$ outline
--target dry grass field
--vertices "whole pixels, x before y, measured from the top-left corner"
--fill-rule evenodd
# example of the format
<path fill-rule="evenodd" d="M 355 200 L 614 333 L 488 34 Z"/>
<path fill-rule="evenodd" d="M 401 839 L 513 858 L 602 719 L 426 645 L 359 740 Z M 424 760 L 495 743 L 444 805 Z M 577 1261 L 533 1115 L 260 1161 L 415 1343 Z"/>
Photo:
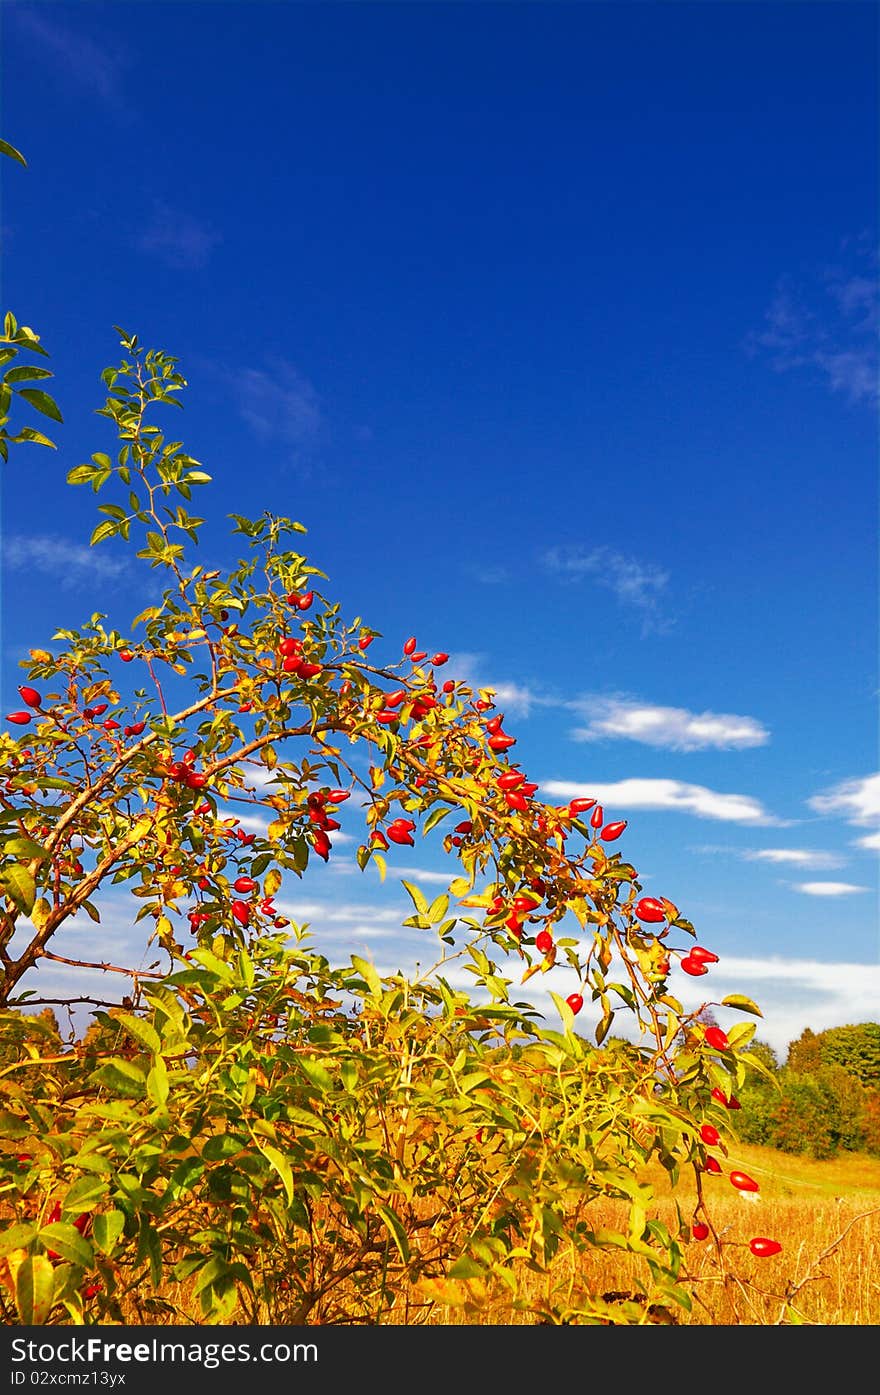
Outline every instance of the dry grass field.
<path fill-rule="evenodd" d="M 847 1155 L 821 1162 L 742 1144 L 731 1150 L 728 1165 L 746 1171 L 760 1183 L 759 1194 L 740 1194 L 725 1177 L 706 1179 L 706 1194 L 714 1225 L 737 1277 L 724 1282 L 712 1239 L 688 1244 L 688 1265 L 695 1278 L 693 1311 L 655 1312 L 655 1320 L 702 1325 L 877 1325 L 880 1321 L 880 1160 L 863 1155 Z M 635 1258 L 604 1249 L 590 1256 L 589 1286 L 595 1293 L 617 1295 L 643 1293 L 652 1301 L 647 1271 Z M 479 1316 L 463 1308 L 437 1307 L 427 1321 L 442 1323 L 511 1323 L 519 1319 L 491 1306 Z M 783 1243 L 781 1254 L 763 1260 L 753 1257 L 746 1246 L 753 1236 L 768 1236 Z M 565 1256 L 554 1264 L 551 1284 L 578 1283 Z M 623 1215 L 609 1206 L 592 1217 L 595 1226 L 618 1227 Z M 671 1226 L 676 1223 L 672 1198 L 662 1204 L 661 1217 Z M 686 1216 L 694 1194 L 680 1187 L 677 1200 Z M 664 1177 L 662 1173 L 654 1179 L 660 1193 Z"/>

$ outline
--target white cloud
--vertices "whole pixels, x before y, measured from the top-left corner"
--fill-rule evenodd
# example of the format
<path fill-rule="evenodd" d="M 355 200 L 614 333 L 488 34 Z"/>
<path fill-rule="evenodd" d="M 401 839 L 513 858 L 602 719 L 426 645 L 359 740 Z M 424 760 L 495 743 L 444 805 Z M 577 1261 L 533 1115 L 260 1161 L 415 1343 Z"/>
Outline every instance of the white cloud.
<path fill-rule="evenodd" d="M 421 883 L 443 885 L 447 887 L 457 874 L 454 870 L 450 872 L 439 872 L 416 867 L 405 867 L 401 865 L 387 864 L 387 872 L 389 876 L 402 878 L 417 886 Z"/>
<path fill-rule="evenodd" d="M 119 112 L 123 110 L 126 98 L 124 78 L 125 70 L 130 64 L 130 57 L 114 39 L 112 46 L 106 36 L 107 26 L 103 26 L 101 42 L 66 25 L 59 24 L 55 18 L 48 19 L 45 13 L 37 14 L 33 7 L 9 6 L 7 10 L 14 23 L 30 36 L 35 51 L 39 50 L 40 59 L 51 58 L 55 69 L 68 81 L 84 89 L 91 96 L 96 96 Z"/>
<path fill-rule="evenodd" d="M 662 614 L 659 602 L 668 585 L 669 573 L 651 563 L 646 563 L 603 546 L 586 551 L 576 547 L 556 547 L 547 550 L 543 558 L 544 566 L 559 576 L 575 582 L 588 577 L 612 591 L 621 604 L 633 608 L 642 615 L 643 633 L 663 632 L 671 627 L 672 622 Z"/>
<path fill-rule="evenodd" d="M 514 717 L 528 717 L 534 705 L 555 705 L 555 700 L 540 695 L 526 685 L 513 682 L 492 682 L 486 679 L 482 671 L 485 664 L 485 655 L 478 653 L 463 651 L 451 654 L 447 672 L 458 681 L 465 683 L 475 691 L 479 689 L 491 690 L 497 709 L 504 709 L 506 715 Z"/>
<path fill-rule="evenodd" d="M 853 825 L 866 825 L 880 821 L 880 773 L 864 777 L 854 777 L 841 782 L 825 792 L 812 797 L 807 801 L 811 808 L 823 813 L 840 813 Z"/>
<path fill-rule="evenodd" d="M 648 745 L 682 751 L 692 751 L 710 748 L 723 749 L 739 749 L 764 745 L 770 740 L 770 734 L 762 724 L 752 717 L 710 712 L 695 713 L 683 708 L 651 705 L 624 698 L 587 698 L 570 705 L 582 710 L 589 719 L 589 726 L 575 729 L 572 733 L 574 739 L 584 741 L 618 738 L 631 739 Z"/>
<path fill-rule="evenodd" d="M 880 851 L 880 831 L 879 831 L 855 840 L 854 846 L 872 850 L 876 850 Z"/>
<path fill-rule="evenodd" d="M 316 390 L 294 365 L 282 359 L 273 359 L 265 370 L 250 368 L 237 372 L 232 379 L 240 414 L 257 436 L 264 440 L 276 439 L 302 453 L 313 445 L 322 427 L 322 415 Z"/>
<path fill-rule="evenodd" d="M 876 275 L 877 254 L 874 248 L 850 240 L 849 252 L 841 247 L 843 262 L 797 285 L 789 276 L 780 278 L 761 330 L 748 336 L 745 345 L 749 353 L 764 352 L 774 371 L 809 370 L 823 377 L 830 391 L 844 395 L 853 404 L 875 405 L 878 395 L 877 329 L 880 288 Z"/>
<path fill-rule="evenodd" d="M 757 825 L 778 824 L 782 822 L 767 813 L 759 801 L 747 795 L 721 793 L 702 786 L 668 779 L 631 778 L 610 784 L 594 783 L 590 785 L 563 781 L 542 781 L 542 787 L 549 795 L 566 800 L 582 796 L 595 798 L 608 808 L 625 815 L 628 809 L 669 810 L 691 813 L 698 817 Z"/>
<path fill-rule="evenodd" d="M 158 255 L 168 266 L 180 270 L 195 270 L 203 268 L 207 263 L 214 247 L 222 241 L 222 235 L 205 222 L 179 208 L 172 207 L 160 200 L 156 200 L 148 223 L 135 239 L 135 245 L 141 251 Z"/>
<path fill-rule="evenodd" d="M 86 584 L 94 584 L 95 580 L 115 580 L 128 570 L 128 559 L 115 557 L 98 547 L 93 548 L 73 543 L 56 535 L 12 535 L 3 541 L 3 565 L 11 570 L 38 571 L 55 578 L 62 589 L 67 590 Z"/>
<path fill-rule="evenodd" d="M 843 865 L 845 859 L 835 854 L 816 850 L 771 848 L 759 850 L 749 850 L 739 854 L 748 861 L 764 861 L 776 864 L 790 864 L 805 868 L 822 869 L 831 869 Z"/>
<path fill-rule="evenodd" d="M 869 891 L 868 887 L 843 882 L 823 881 L 792 884 L 794 889 L 808 895 L 829 897 L 840 896 Z"/>

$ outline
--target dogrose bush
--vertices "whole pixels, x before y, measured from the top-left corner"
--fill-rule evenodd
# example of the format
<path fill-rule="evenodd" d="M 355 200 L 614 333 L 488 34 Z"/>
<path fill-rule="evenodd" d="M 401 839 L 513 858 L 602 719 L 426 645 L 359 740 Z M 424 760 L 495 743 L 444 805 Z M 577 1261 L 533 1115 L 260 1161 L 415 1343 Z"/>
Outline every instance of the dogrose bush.
<path fill-rule="evenodd" d="M 6 779 L 0 788 L 0 1189 L 0 1306 L 10 1324 L 134 1321 L 330 1323 L 426 1320 L 436 1303 L 460 1303 L 475 1322 L 487 1304 L 510 1320 L 639 1323 L 690 1301 L 686 1255 L 693 1233 L 710 1236 L 720 1274 L 737 1290 L 703 1187 L 722 1184 L 732 1107 L 751 1066 L 749 1022 L 725 1032 L 685 1012 L 673 989 L 677 971 L 706 972 L 692 926 L 670 899 L 647 897 L 620 845 L 626 822 L 588 798 L 547 806 L 518 763 L 491 694 L 442 675 L 447 656 L 406 641 L 380 663 L 383 641 L 365 620 L 347 621 L 320 585 L 327 577 L 293 546 L 305 529 L 285 517 L 233 518 L 247 554 L 229 575 L 193 564 L 186 552 L 202 528 L 189 500 L 210 477 L 154 419 L 186 386 L 173 358 L 120 331 L 125 359 L 102 374 L 117 444 L 68 472 L 71 485 L 116 489 L 90 541 L 131 543 L 165 588 L 123 633 L 100 613 L 30 652 L 20 704 L 0 738 Z M 456 865 L 447 891 L 430 901 L 406 881 L 414 912 L 404 923 L 435 939 L 436 963 L 418 975 L 383 975 L 359 955 L 332 965 L 308 929 L 291 923 L 276 900 L 304 875 L 320 877 L 342 822 L 361 833 L 356 859 L 365 876 L 385 875 L 384 851 L 434 834 Z M 157 958 L 147 971 L 118 961 L 109 934 L 100 966 L 121 992 L 93 1005 L 96 1026 L 65 1045 L 29 979 L 47 961 L 93 973 L 64 936 L 76 916 L 102 920 L 101 892 L 125 890 Z M 8 315 L 3 340 L 2 446 L 39 437 L 6 431 L 15 398 L 59 420 L 46 390 L 21 387 L 51 375 L 25 359 L 40 341 Z M 696 1173 L 697 1203 L 672 1229 L 658 1219 L 642 1167 L 653 1158 L 676 1183 L 685 1168 Z M 592 1291 L 589 1254 L 606 1247 L 642 1260 L 645 1282 L 627 1301 Z M 554 1000 L 559 1019 L 552 1028 L 511 990 L 561 964 L 579 990 Z M 622 1230 L 601 1229 L 595 1212 L 607 1198 L 625 1204 Z M 600 1014 L 591 1043 L 574 1030 L 585 1000 Z M 757 1014 L 749 999 L 735 995 L 725 1005 Z M 604 1043 L 612 1024 L 630 1040 Z"/>

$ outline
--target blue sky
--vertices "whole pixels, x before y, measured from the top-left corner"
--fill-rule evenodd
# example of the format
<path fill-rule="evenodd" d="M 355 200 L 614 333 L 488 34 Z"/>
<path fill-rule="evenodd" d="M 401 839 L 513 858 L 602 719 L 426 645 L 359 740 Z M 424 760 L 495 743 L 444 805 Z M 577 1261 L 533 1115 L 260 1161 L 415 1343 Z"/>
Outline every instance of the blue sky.
<path fill-rule="evenodd" d="M 2 132 L 30 162 L 2 170 L 3 300 L 50 349 L 64 421 L 57 454 L 24 446 L 2 476 L 2 711 L 12 711 L 26 648 L 104 608 L 120 629 L 144 604 L 151 582 L 112 544 L 88 552 L 95 497 L 64 485 L 66 470 L 110 445 L 98 374 L 120 356 L 114 323 L 177 355 L 190 384 L 181 434 L 215 479 L 203 496 L 205 564 L 234 562 L 227 515 L 274 509 L 305 523 L 309 558 L 330 575 L 327 592 L 384 633 L 389 660 L 408 634 L 453 654 L 448 673 L 495 686 L 524 767 L 553 803 L 583 792 L 629 823 L 624 841 L 648 892 L 672 897 L 722 959 L 710 978 L 680 985 L 686 1003 L 744 990 L 764 1006 L 758 1034 L 783 1051 L 800 1030 L 880 1017 L 877 537 L 877 8 L 869 3 L 359 4 L 240 3 L 12 4 L 2 6 Z M 369 952 L 383 970 L 430 960 L 433 947 L 398 925 L 410 907 L 394 876 L 438 884 L 444 857 L 432 838 L 396 858 L 384 888 L 354 868 L 354 817 L 328 865 L 291 890 L 289 904 L 339 956 Z M 122 903 L 106 923 L 134 944 Z M 564 994 L 574 987 L 558 969 L 546 985 Z"/>

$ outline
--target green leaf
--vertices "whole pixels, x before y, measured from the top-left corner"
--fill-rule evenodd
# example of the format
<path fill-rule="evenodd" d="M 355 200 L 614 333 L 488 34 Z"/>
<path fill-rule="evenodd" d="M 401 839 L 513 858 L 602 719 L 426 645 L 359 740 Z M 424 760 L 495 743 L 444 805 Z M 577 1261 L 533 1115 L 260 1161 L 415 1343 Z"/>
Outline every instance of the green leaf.
<path fill-rule="evenodd" d="M 39 389 L 24 388 L 19 390 L 19 395 L 42 414 L 58 422 L 63 422 L 63 417 L 53 398 L 45 392 Z"/>
<path fill-rule="evenodd" d="M 452 811 L 450 808 L 441 806 L 433 809 L 424 820 L 422 827 L 423 835 L 425 835 Z"/>
<path fill-rule="evenodd" d="M 463 1256 L 453 1263 L 448 1272 L 449 1278 L 464 1280 L 483 1277 L 486 1269 L 468 1256 Z"/>
<path fill-rule="evenodd" d="M 30 1121 L 5 1109 L 0 1109 L 0 1137 L 14 1139 L 20 1139 L 32 1133 L 33 1126 Z"/>
<path fill-rule="evenodd" d="M 3 869 L 0 873 L 0 890 L 6 894 L 23 914 L 28 915 L 32 909 L 36 898 L 36 887 L 34 879 L 24 866 L 18 865 Z"/>
<path fill-rule="evenodd" d="M 255 1138 L 256 1145 L 270 1164 L 281 1180 L 287 1197 L 288 1205 L 293 1204 L 294 1194 L 294 1187 L 291 1167 L 289 1162 L 279 1150 L 272 1145 Z"/>
<path fill-rule="evenodd" d="M 128 1097 L 143 1097 L 146 1089 L 146 1079 L 144 1072 L 130 1062 L 122 1058 L 113 1058 L 93 1073 L 92 1079 L 115 1093 Z"/>
<path fill-rule="evenodd" d="M 125 1214 L 118 1210 L 94 1214 L 92 1221 L 92 1233 L 95 1244 L 102 1253 L 109 1255 L 112 1251 L 118 1238 L 122 1233 L 125 1223 Z"/>
<path fill-rule="evenodd" d="M 754 1015 L 760 1017 L 764 1016 L 762 1012 L 752 999 L 744 995 L 738 994 L 732 994 L 721 1000 L 721 1005 L 737 1009 Z"/>
<path fill-rule="evenodd" d="M 359 956 L 352 954 L 351 960 L 354 967 L 368 985 L 372 995 L 380 998 L 382 991 L 381 981 L 377 970 L 373 964 Z"/>
<path fill-rule="evenodd" d="M 161 1048 L 161 1043 L 157 1032 L 151 1025 L 133 1014 L 122 1012 L 114 1012 L 114 1019 L 132 1036 L 149 1051 L 157 1054 Z"/>
<path fill-rule="evenodd" d="M 427 916 L 429 907 L 426 898 L 418 887 L 402 878 L 401 883 L 408 893 L 412 900 L 418 912 L 423 916 Z"/>
<path fill-rule="evenodd" d="M 321 1090 L 333 1090 L 333 1080 L 324 1065 L 316 1058 L 297 1056 L 297 1063 L 309 1080 L 313 1084 Z"/>
<path fill-rule="evenodd" d="M 78 1177 L 69 1188 L 63 1200 L 63 1206 L 65 1210 L 87 1210 L 105 1197 L 108 1191 L 108 1183 L 100 1176 L 90 1173 L 89 1175 Z"/>
<path fill-rule="evenodd" d="M 21 1222 L 10 1226 L 0 1234 L 0 1257 L 6 1256 L 14 1250 L 27 1248 L 37 1231 L 37 1227 L 32 1223 Z"/>
<path fill-rule="evenodd" d="M 404 1265 L 409 1262 L 410 1254 L 407 1235 L 404 1226 L 397 1214 L 390 1206 L 383 1205 L 377 1207 L 377 1213 L 384 1221 L 393 1238 Z"/>
<path fill-rule="evenodd" d="M 22 365 L 11 369 L 5 374 L 5 381 L 9 383 L 15 383 L 23 381 L 47 379 L 53 377 L 53 373 L 49 370 L 36 365 Z"/>
<path fill-rule="evenodd" d="M 116 535 L 118 531 L 116 522 L 110 520 L 103 520 L 95 529 L 90 539 L 90 547 L 105 539 Z"/>
<path fill-rule="evenodd" d="M 0 139 L 0 153 L 1 153 L 19 162 L 23 167 L 27 168 L 27 162 L 24 156 L 18 150 L 5 140 Z"/>
<path fill-rule="evenodd" d="M 159 1108 L 165 1108 L 169 1092 L 169 1082 L 166 1064 L 163 1057 L 157 1055 L 154 1064 L 147 1077 L 147 1094 Z"/>
<path fill-rule="evenodd" d="M 37 858 L 43 861 L 48 859 L 52 856 L 43 846 L 32 839 L 25 837 L 14 837 L 2 845 L 2 854 L 31 859 Z"/>
<path fill-rule="evenodd" d="M 42 433 L 31 427 L 22 427 L 15 436 L 10 439 L 16 443 L 33 443 L 40 444 L 53 449 L 57 448 L 54 442 L 52 441 Z"/>
<path fill-rule="evenodd" d="M 55 1251 L 66 1261 L 83 1268 L 90 1267 L 94 1258 L 91 1244 L 82 1236 L 73 1224 L 64 1222 L 55 1222 L 41 1228 L 39 1232 L 39 1240 L 47 1249 Z"/>
<path fill-rule="evenodd" d="M 54 1270 L 51 1262 L 46 1255 L 31 1255 L 19 1266 L 16 1276 L 16 1305 L 22 1324 L 26 1326 L 39 1326 L 43 1324 L 52 1307 L 54 1292 Z"/>

